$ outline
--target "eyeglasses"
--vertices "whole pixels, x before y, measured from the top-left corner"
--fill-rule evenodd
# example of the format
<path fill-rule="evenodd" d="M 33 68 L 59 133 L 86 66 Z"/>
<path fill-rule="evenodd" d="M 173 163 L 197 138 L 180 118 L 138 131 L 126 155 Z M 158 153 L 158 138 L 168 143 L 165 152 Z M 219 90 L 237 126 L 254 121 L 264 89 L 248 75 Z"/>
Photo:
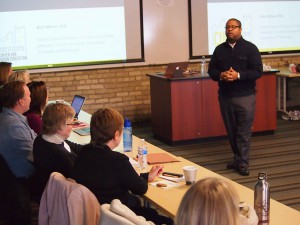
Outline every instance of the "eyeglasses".
<path fill-rule="evenodd" d="M 233 30 L 237 28 L 240 28 L 242 26 L 238 26 L 233 25 L 229 26 L 226 26 L 225 29 L 227 30 L 232 29 Z"/>
<path fill-rule="evenodd" d="M 81 123 L 77 121 L 75 121 L 73 122 L 65 124 L 67 125 L 71 126 L 70 125 L 74 126 L 75 125 L 79 125 Z"/>

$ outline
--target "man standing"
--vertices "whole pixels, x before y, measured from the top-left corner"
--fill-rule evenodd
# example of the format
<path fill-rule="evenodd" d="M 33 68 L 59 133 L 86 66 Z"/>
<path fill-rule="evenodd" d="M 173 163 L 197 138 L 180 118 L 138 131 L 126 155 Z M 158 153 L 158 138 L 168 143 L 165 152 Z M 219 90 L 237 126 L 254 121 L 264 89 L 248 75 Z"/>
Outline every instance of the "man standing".
<path fill-rule="evenodd" d="M 226 168 L 235 170 L 240 174 L 248 177 L 249 173 L 248 167 L 249 163 L 250 139 L 254 117 L 256 101 L 255 97 L 256 91 L 256 80 L 262 76 L 262 62 L 260 54 L 256 46 L 248 41 L 244 40 L 241 34 L 242 26 L 239 20 L 233 18 L 228 20 L 225 26 L 227 41 L 217 46 L 211 58 L 209 65 L 208 73 L 212 80 L 218 81 L 219 87 L 219 100 L 220 108 L 224 123 L 233 153 L 234 153 L 233 161 L 228 164 Z"/>

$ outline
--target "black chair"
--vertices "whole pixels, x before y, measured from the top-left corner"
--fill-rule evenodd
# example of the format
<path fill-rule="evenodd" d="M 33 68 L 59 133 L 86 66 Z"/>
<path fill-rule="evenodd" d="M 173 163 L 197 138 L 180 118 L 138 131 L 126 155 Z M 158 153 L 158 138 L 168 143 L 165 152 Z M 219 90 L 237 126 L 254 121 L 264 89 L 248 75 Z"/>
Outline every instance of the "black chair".
<path fill-rule="evenodd" d="M 31 219 L 31 206 L 30 193 L 25 181 L 21 179 L 16 178 L 5 161 L 4 157 L 0 153 L 0 200 L 1 198 L 0 205 L 0 219 L 4 221 L 4 224 L 11 225 L 30 225 Z"/>

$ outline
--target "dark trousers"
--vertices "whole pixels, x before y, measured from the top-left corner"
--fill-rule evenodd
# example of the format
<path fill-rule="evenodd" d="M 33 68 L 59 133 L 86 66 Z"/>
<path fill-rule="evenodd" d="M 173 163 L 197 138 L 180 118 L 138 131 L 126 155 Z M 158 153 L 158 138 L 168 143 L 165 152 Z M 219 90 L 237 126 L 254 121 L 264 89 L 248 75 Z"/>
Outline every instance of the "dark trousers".
<path fill-rule="evenodd" d="M 226 97 L 219 95 L 219 99 L 220 109 L 229 140 L 234 156 L 233 161 L 238 165 L 248 167 L 249 163 L 250 142 L 255 111 L 256 101 L 255 95 L 244 96 L 240 97 Z"/>

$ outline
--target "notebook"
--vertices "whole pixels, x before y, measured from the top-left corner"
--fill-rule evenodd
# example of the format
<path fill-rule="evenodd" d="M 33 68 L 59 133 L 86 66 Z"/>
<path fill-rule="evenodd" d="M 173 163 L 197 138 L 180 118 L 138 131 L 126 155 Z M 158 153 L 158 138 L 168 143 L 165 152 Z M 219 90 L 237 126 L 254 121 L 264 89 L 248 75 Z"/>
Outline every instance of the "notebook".
<path fill-rule="evenodd" d="M 165 75 L 169 75 L 173 76 L 179 71 L 183 72 L 188 68 L 189 62 L 187 61 L 183 62 L 179 62 L 169 63 L 166 70 Z"/>
<path fill-rule="evenodd" d="M 86 98 L 82 96 L 78 95 L 75 95 L 72 101 L 71 105 L 74 109 L 75 110 L 75 114 L 74 118 L 77 119 L 78 119 L 78 116 L 84 103 Z"/>

